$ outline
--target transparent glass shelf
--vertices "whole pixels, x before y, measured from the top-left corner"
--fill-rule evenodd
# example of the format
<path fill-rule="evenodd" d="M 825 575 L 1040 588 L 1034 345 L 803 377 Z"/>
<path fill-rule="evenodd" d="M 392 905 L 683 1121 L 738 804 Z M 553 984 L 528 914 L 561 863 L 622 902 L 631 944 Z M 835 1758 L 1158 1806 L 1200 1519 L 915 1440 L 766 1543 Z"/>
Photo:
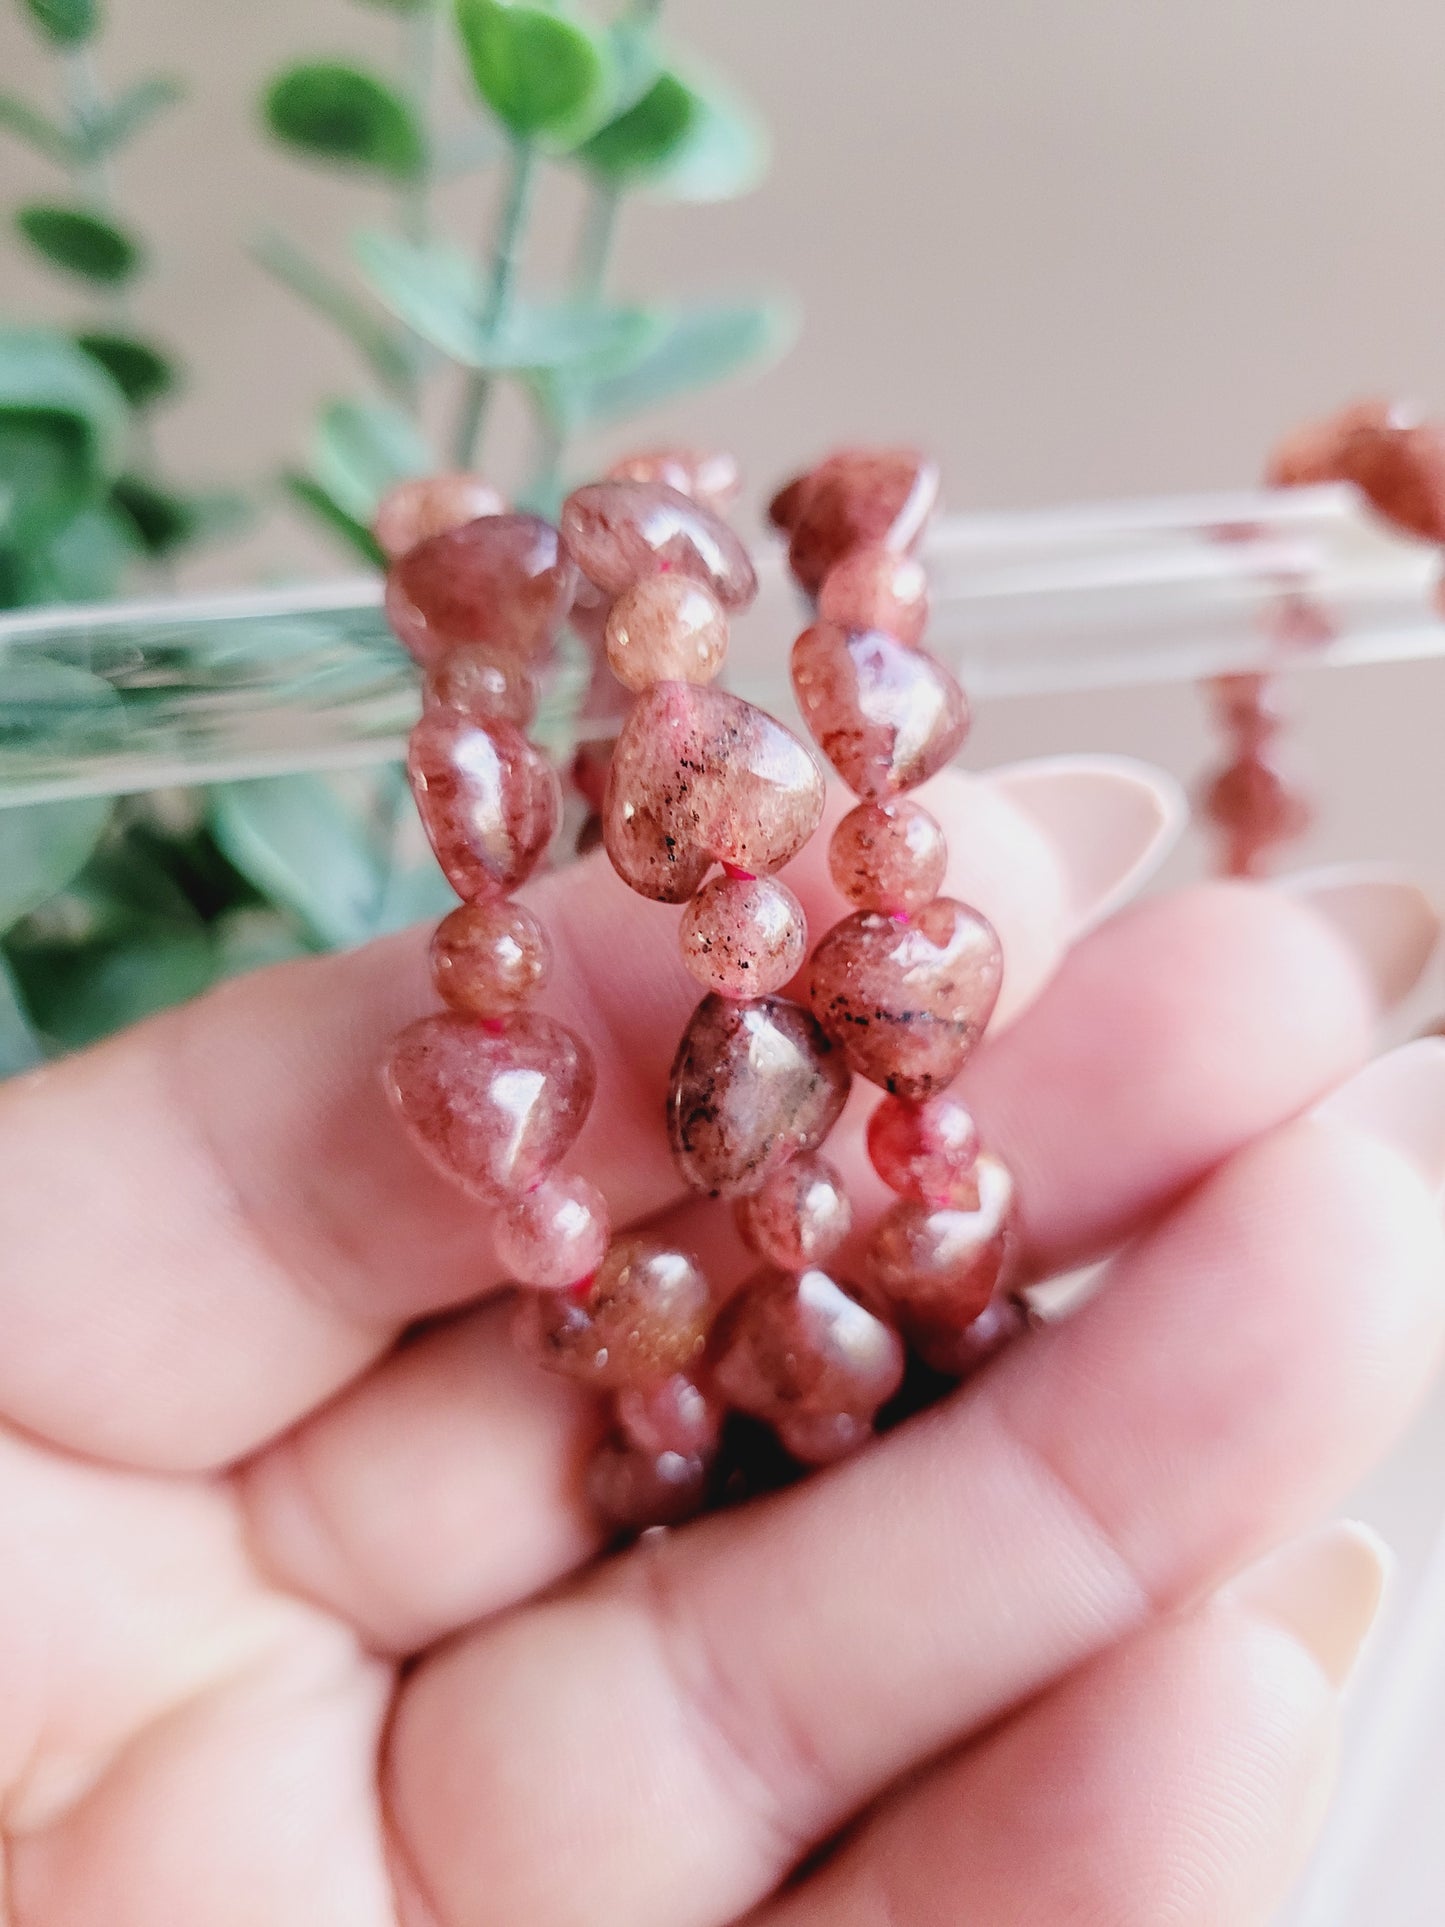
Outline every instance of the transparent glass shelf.
<path fill-rule="evenodd" d="M 1395 534 L 1366 513 L 1350 487 L 1153 500 L 941 521 L 927 546 L 935 605 L 929 643 L 960 668 L 973 694 L 985 698 L 1198 678 L 1225 670 L 1398 660 L 1445 651 L 1445 627 L 1435 606 L 1439 553 Z M 38 611 L 0 618 L 0 805 L 384 761 L 398 755 L 418 702 L 414 669 L 384 626 L 374 579 L 292 589 Z M 763 558 L 759 602 L 736 626 L 727 672 L 731 687 L 775 707 L 787 707 L 786 654 L 802 611 L 776 551 Z M 555 675 L 544 706 L 543 733 L 564 741 L 582 682 L 575 662 Z"/>

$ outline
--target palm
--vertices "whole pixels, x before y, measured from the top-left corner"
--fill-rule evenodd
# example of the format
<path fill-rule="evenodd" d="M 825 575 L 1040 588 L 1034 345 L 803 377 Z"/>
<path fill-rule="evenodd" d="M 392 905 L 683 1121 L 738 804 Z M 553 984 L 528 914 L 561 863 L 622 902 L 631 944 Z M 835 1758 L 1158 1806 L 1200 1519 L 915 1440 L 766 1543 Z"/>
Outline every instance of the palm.
<path fill-rule="evenodd" d="M 1022 1922 L 1255 1919 L 1282 1875 L 1274 1843 L 1303 1829 L 1305 1769 L 1262 1775 L 1261 1723 L 1313 1762 L 1328 1686 L 1298 1646 L 1237 1606 L 1160 1619 L 1327 1503 L 1380 1447 L 1423 1378 L 1438 1322 L 1442 1240 L 1430 1190 L 1404 1156 L 1365 1133 L 1373 1084 L 1329 1121 L 1287 1124 L 1363 1053 L 1371 985 L 1322 918 L 1269 892 L 1217 888 L 1145 905 L 1058 959 L 1081 905 L 1041 793 L 1019 778 L 937 791 L 962 858 L 954 884 L 1001 925 L 1011 966 L 1006 1029 L 969 1070 L 970 1101 L 1021 1176 L 1030 1264 L 1040 1276 L 1131 1240 L 1095 1301 L 860 1458 L 789 1493 L 597 1564 L 575 1474 L 594 1420 L 585 1399 L 516 1358 L 504 1303 L 465 1310 L 494 1284 L 468 1209 L 403 1148 L 375 1087 L 383 1040 L 427 999 L 416 939 L 262 976 L 0 1096 L 4 1341 L 0 1354 L 0 1782 L 12 1927 L 582 1927 L 800 1927 L 953 1921 Z M 580 1152 L 622 1218 L 670 1211 L 722 1278 L 740 1261 L 714 1219 L 675 1201 L 651 1109 L 689 994 L 651 920 L 592 866 L 540 891 L 575 974 L 556 1000 L 600 1044 L 603 1098 Z M 822 1870 L 782 1891 L 794 1866 L 867 1807 L 874 1815 Z M 802 863 L 796 885 L 824 916 L 826 885 Z M 1249 1815 L 1223 1791 L 1252 1773 Z M 1445 1078 L 1428 1046 L 1410 1074 Z M 1140 1852 L 1138 1786 L 1152 1789 Z"/>

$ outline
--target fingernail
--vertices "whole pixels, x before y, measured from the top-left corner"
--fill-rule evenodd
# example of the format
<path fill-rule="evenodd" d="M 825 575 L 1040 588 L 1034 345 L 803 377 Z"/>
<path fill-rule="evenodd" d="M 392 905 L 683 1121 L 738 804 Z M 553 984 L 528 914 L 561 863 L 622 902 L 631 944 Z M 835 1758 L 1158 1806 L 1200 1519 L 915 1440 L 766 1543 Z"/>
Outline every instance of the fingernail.
<path fill-rule="evenodd" d="M 1387 1012 L 1401 1003 L 1418 984 L 1436 947 L 1441 931 L 1441 918 L 1424 890 L 1400 870 L 1384 865 L 1358 864 L 1308 870 L 1280 878 L 1276 887 L 1303 901 L 1326 921 L 1353 952 L 1369 980 L 1380 1009 Z"/>
<path fill-rule="evenodd" d="M 1372 1530 L 1358 1522 L 1341 1520 L 1278 1549 L 1240 1575 L 1226 1588 L 1229 1598 L 1256 1614 L 1283 1626 L 1310 1652 L 1334 1686 L 1341 1689 L 1356 1667 L 1367 1638 L 1377 1619 L 1395 1562 L 1390 1549 Z"/>
<path fill-rule="evenodd" d="M 1414 1165 L 1434 1193 L 1445 1192 L 1445 1038 L 1417 1039 L 1372 1061 L 1317 1106 L 1314 1114 L 1346 1124 L 1391 1146 Z"/>
<path fill-rule="evenodd" d="M 1044 758 L 1019 763 L 991 773 L 989 780 L 1042 831 L 1053 849 L 1066 890 L 1066 908 L 1073 936 L 1100 922 L 1138 892 L 1177 841 L 1188 819 L 1188 803 L 1179 785 L 1165 771 L 1135 759 L 1098 755 Z"/>

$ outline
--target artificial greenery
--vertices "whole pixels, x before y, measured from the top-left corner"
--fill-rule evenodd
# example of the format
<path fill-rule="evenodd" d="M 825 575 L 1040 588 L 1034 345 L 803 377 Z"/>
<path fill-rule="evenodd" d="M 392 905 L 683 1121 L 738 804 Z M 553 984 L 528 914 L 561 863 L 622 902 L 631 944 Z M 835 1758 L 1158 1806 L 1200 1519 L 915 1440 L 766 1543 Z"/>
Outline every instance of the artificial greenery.
<path fill-rule="evenodd" d="M 283 496 L 371 566 L 381 559 L 368 527 L 381 494 L 398 478 L 458 465 L 491 470 L 487 438 L 497 388 L 511 384 L 531 412 L 534 448 L 524 475 L 498 478 L 519 501 L 552 509 L 579 461 L 572 445 L 745 368 L 785 344 L 788 309 L 766 299 L 693 306 L 628 299 L 610 288 L 613 241 L 629 197 L 715 202 L 747 191 L 763 173 L 766 144 L 753 115 L 659 38 L 660 0 L 633 0 L 607 21 L 568 7 L 489 0 L 362 0 L 396 15 L 395 70 L 373 73 L 345 55 L 313 51 L 272 78 L 259 103 L 258 126 L 290 156 L 385 188 L 392 217 L 351 234 L 340 272 L 277 232 L 256 240 L 255 259 L 339 334 L 367 385 L 326 402 L 307 435 L 305 460 L 278 478 Z M 449 894 L 419 843 L 401 771 L 337 780 L 306 774 L 108 801 L 87 799 L 0 810 L 0 1076 L 81 1044 L 238 971 L 285 956 L 349 945 L 440 910 Z M 56 172 L 54 188 L 10 212 L 15 243 L 53 268 L 78 311 L 67 328 L 0 320 L 0 608 L 101 598 L 152 583 L 178 554 L 236 521 L 236 500 L 177 487 L 156 459 L 151 421 L 182 383 L 175 355 L 136 326 L 132 293 L 163 244 L 117 196 L 115 161 L 183 92 L 170 76 L 150 76 L 111 96 L 100 85 L 101 0 L 0 0 L 20 9 L 53 57 L 58 113 L 0 89 L 0 132 L 24 143 Z M 43 727 L 48 707 L 123 729 L 113 688 L 82 670 L 19 650 L 0 654 L 0 734 Z M 527 242 L 547 170 L 573 183 L 577 225 L 570 273 L 559 290 L 527 285 Z M 472 180 L 495 225 L 481 256 L 437 226 L 437 188 Z M 458 126 L 440 108 L 448 62 L 473 106 Z"/>

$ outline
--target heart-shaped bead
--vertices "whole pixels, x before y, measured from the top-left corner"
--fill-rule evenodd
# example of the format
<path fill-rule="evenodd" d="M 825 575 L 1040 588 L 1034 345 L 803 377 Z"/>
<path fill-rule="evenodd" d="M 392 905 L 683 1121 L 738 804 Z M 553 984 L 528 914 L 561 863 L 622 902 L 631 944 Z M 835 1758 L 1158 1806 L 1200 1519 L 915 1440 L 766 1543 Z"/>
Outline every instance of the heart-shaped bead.
<path fill-rule="evenodd" d="M 447 880 L 464 900 L 483 900 L 512 892 L 532 871 L 554 838 L 561 816 L 561 786 L 547 758 L 515 725 L 500 719 L 479 719 L 453 709 L 438 708 L 426 711 L 411 733 L 407 767 L 422 824 Z"/>
<path fill-rule="evenodd" d="M 677 1165 L 691 1186 L 714 1195 L 742 1196 L 756 1191 L 793 1156 L 819 1146 L 843 1109 L 851 1080 L 842 1057 L 804 1008 L 775 996 L 742 1002 L 711 994 L 698 1005 L 684 1033 L 672 1070 L 668 1100 L 669 1135 Z"/>
<path fill-rule="evenodd" d="M 475 1195 L 495 1204 L 530 1189 L 565 1156 L 583 1126 L 595 1091 L 595 1071 L 589 1048 L 568 1027 L 537 1013 L 518 1015 L 497 1028 L 459 1013 L 445 1012 L 425 1017 L 403 1030 L 394 1042 L 385 1073 L 387 1092 L 422 1152 L 435 1166 Z"/>
<path fill-rule="evenodd" d="M 801 848 L 820 821 L 824 798 L 823 776 L 811 754 L 791 732 L 751 704 L 714 686 L 664 681 L 640 695 L 618 738 L 610 769 L 604 811 L 605 846 L 619 875 L 642 896 L 674 904 L 692 897 L 715 861 L 758 875 L 777 870 Z"/>
<path fill-rule="evenodd" d="M 809 965 L 806 994 L 815 1018 L 841 1048 L 852 1070 L 897 1096 L 917 1101 L 950 1084 L 976 1045 L 997 1001 L 1002 977 L 1002 954 L 996 931 L 980 913 L 950 898 L 937 898 L 908 920 L 860 912 L 841 921 L 820 942 Z"/>
<path fill-rule="evenodd" d="M 745 546 L 728 524 L 701 503 L 659 482 L 615 479 L 585 485 L 568 496 L 561 513 L 561 534 L 567 549 L 586 578 L 606 595 L 617 596 L 642 578 L 659 573 L 677 573 L 704 583 L 725 610 L 744 609 L 757 595 L 757 579 Z"/>
<path fill-rule="evenodd" d="M 806 593 L 817 595 L 833 566 L 863 545 L 879 545 L 898 552 L 910 550 L 920 537 L 938 497 L 938 467 L 912 449 L 872 450 L 840 450 L 778 493 L 770 508 L 771 519 L 790 536 L 790 567 Z"/>
<path fill-rule="evenodd" d="M 970 722 L 967 702 L 955 678 L 932 657 L 880 631 L 851 630 L 821 622 L 804 631 L 793 646 L 791 667 L 794 691 L 810 733 L 844 781 L 865 802 L 882 802 L 924 782 L 954 757 L 965 739 Z"/>
<path fill-rule="evenodd" d="M 422 541 L 392 564 L 385 592 L 387 621 L 416 660 L 428 667 L 457 645 L 486 644 L 527 659 L 546 656 L 555 630 L 570 607 L 577 573 L 554 528 L 536 515 L 520 514 L 490 514 Z"/>

